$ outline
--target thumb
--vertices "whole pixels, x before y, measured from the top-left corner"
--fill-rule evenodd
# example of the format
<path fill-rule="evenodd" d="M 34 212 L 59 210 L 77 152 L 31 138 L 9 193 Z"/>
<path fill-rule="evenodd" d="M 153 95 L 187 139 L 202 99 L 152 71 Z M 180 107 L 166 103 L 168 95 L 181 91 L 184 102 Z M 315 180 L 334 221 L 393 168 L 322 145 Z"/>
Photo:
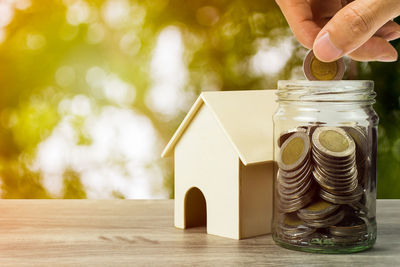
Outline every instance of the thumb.
<path fill-rule="evenodd" d="M 398 15 L 400 10 L 400 0 L 356 0 L 338 11 L 335 15 L 323 28 L 317 36 L 314 42 L 313 47 L 314 53 L 320 60 L 328 62 L 333 61 L 353 51 L 362 45 L 372 37 L 378 29 L 384 25 L 388 21 Z"/>

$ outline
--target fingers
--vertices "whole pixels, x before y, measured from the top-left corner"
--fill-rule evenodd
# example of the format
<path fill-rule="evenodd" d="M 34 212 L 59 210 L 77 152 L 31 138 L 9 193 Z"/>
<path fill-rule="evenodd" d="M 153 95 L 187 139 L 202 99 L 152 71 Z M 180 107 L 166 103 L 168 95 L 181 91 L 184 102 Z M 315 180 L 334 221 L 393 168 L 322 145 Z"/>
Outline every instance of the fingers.
<path fill-rule="evenodd" d="M 397 60 L 398 56 L 396 49 L 386 40 L 380 37 L 373 36 L 366 42 L 360 47 L 348 55 L 353 59 L 359 61 L 372 61 L 377 60 L 375 61 L 391 62 Z"/>
<path fill-rule="evenodd" d="M 375 34 L 375 35 L 383 38 L 388 41 L 391 41 L 400 38 L 400 25 L 393 21 L 389 21 L 378 30 Z"/>
<path fill-rule="evenodd" d="M 336 60 L 346 54 L 350 53 L 358 48 L 368 41 L 386 22 L 399 14 L 400 8 L 400 1 L 396 0 L 388 0 L 382 1 L 378 0 L 358 0 L 349 4 L 342 9 L 328 22 L 317 36 L 313 45 L 314 53 L 320 60 L 328 62 Z M 366 45 L 376 48 L 376 41 L 371 41 L 373 44 Z M 381 51 L 382 52 L 388 53 L 389 50 Z M 388 49 L 386 44 L 384 49 Z M 381 54 L 382 57 L 387 54 Z M 374 53 L 378 53 L 377 49 Z"/>
<path fill-rule="evenodd" d="M 321 28 L 317 25 L 313 19 L 313 14 L 309 2 L 306 0 L 275 0 L 280 7 L 285 17 L 288 22 L 291 29 L 299 42 L 304 46 L 310 49 L 312 48 L 315 39 Z"/>

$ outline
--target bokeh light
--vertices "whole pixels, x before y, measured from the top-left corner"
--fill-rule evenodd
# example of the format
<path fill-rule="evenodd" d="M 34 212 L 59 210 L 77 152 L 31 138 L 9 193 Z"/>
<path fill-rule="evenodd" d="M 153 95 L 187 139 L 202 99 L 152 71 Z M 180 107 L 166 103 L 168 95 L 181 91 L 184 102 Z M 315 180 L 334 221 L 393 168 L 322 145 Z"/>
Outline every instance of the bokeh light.
<path fill-rule="evenodd" d="M 142 1 L 130 0 L 0 0 L 0 148 L 0 193 L 2 198 L 164 198 L 173 197 L 173 159 L 160 159 L 161 151 L 201 91 L 220 90 L 273 89 L 279 79 L 304 79 L 301 69 L 302 59 L 306 51 L 294 38 L 274 0 L 241 1 L 237 0 L 229 1 L 198 0 L 193 1 L 163 0 Z M 347 79 L 375 79 L 378 95 L 376 108 L 381 118 L 379 137 L 378 197 L 399 198 L 400 184 L 397 177 L 400 170 L 400 85 L 399 63 L 352 63 Z"/>

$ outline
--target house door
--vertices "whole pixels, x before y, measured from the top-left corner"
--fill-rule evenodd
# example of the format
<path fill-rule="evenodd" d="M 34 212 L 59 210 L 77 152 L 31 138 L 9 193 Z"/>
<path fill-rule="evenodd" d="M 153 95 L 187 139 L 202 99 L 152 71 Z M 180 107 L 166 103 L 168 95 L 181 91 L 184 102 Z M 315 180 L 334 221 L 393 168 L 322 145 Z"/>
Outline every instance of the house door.
<path fill-rule="evenodd" d="M 197 187 L 193 187 L 188 190 L 185 197 L 185 228 L 195 227 L 200 226 L 206 226 L 206 201 L 203 194 Z"/>

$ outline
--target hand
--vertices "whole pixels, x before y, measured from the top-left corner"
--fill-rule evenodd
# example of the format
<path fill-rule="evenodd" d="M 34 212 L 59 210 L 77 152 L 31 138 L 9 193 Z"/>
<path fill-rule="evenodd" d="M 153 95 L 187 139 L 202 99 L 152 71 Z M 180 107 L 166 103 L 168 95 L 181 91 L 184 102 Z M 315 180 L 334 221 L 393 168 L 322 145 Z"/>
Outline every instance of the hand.
<path fill-rule="evenodd" d="M 397 50 L 388 42 L 400 37 L 400 26 L 391 20 L 400 14 L 400 0 L 356 0 L 348 4 L 346 0 L 276 0 L 296 37 L 301 44 L 309 49 L 313 49 L 316 56 L 321 60 L 327 62 L 333 61 L 345 55 L 349 55 L 352 59 L 360 61 L 397 61 Z"/>

